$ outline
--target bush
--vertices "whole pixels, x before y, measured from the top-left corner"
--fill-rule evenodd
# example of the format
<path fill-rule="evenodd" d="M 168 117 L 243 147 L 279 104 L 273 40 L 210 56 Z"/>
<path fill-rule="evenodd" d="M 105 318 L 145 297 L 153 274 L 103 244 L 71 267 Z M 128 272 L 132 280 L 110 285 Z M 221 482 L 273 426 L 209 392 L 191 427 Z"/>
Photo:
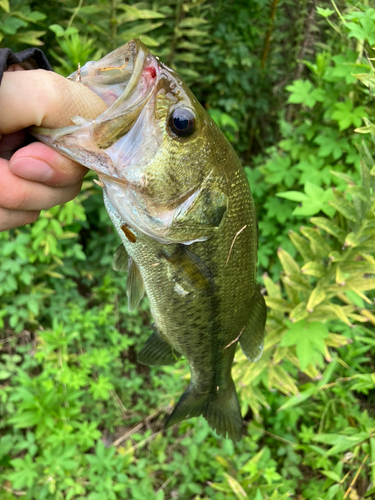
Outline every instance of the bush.
<path fill-rule="evenodd" d="M 263 1 L 220 3 L 210 1 L 121 3 L 117 2 L 53 3 L 0 0 L 0 43 L 18 49 L 43 43 L 60 72 L 66 75 L 87 58 L 95 58 L 137 35 L 169 64 L 177 66 L 247 164 L 246 172 L 258 207 L 260 234 L 260 274 L 269 311 L 264 355 L 258 363 L 250 364 L 239 351 L 233 369 L 247 431 L 240 444 L 217 438 L 203 419 L 194 419 L 164 433 L 162 422 L 186 385 L 187 367 L 183 360 L 173 367 L 147 367 L 137 364 L 136 356 L 149 333 L 150 317 L 146 298 L 137 310 L 129 313 L 125 299 L 126 277 L 111 270 L 112 257 L 118 241 L 102 203 L 102 196 L 89 175 L 77 200 L 47 211 L 31 226 L 0 234 L 0 498 L 91 500 L 123 499 L 250 500 L 319 499 L 370 498 L 375 493 L 374 380 L 375 317 L 373 313 L 375 282 L 375 174 L 371 152 L 374 135 L 372 48 L 374 44 L 375 9 L 349 1 L 332 2 L 332 8 L 311 1 L 283 2 Z"/>

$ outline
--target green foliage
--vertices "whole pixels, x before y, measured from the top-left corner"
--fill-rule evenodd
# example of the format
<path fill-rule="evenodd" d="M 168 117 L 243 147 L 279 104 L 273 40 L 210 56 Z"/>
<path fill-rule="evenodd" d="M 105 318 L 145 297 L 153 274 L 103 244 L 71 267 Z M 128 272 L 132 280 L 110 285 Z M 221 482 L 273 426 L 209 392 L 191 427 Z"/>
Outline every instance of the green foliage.
<path fill-rule="evenodd" d="M 359 28 L 361 19 L 368 19 L 374 26 L 375 9 L 362 10 L 350 9 L 342 17 L 344 32 L 335 25 L 345 46 L 331 44 L 329 52 L 325 46 L 325 51 L 316 53 L 315 62 L 303 61 L 309 71 L 309 79 L 298 79 L 285 88 L 290 94 L 288 100 L 290 104 L 284 116 L 280 120 L 280 130 L 283 137 L 277 146 L 270 147 L 268 160 L 258 167 L 264 178 L 259 180 L 267 185 L 262 192 L 268 192 L 266 203 L 254 193 L 260 214 L 260 263 L 276 278 L 281 270 L 276 260 L 277 247 L 281 245 L 288 250 L 288 232 L 299 227 L 301 218 L 322 212 L 332 217 L 335 209 L 329 204 L 333 196 L 332 187 L 343 190 L 342 179 L 336 176 L 336 172 L 351 172 L 358 179 L 360 163 L 358 149 L 360 138 L 352 128 L 362 126 L 363 120 L 374 119 L 373 94 L 357 83 L 356 73 L 367 85 L 371 80 L 371 62 L 365 56 L 364 47 L 371 53 L 371 37 Z M 334 11 L 318 11 L 323 17 L 332 15 Z M 357 39 L 357 46 L 351 46 L 351 39 Z M 277 201 L 274 196 L 288 200 L 283 202 Z M 292 104 L 299 104 L 298 108 L 291 107 Z M 299 206 L 295 207 L 294 202 L 300 202 Z M 285 215 L 280 220 L 281 210 Z M 364 141 L 369 145 L 367 136 Z"/>
<path fill-rule="evenodd" d="M 41 22 L 46 19 L 46 15 L 38 10 L 32 10 L 29 4 L 26 0 L 16 0 L 9 3 L 9 0 L 0 0 L 0 42 L 2 46 L 10 46 L 15 49 L 19 49 L 24 45 L 40 46 L 44 44 L 40 39 L 45 33 L 45 31 L 40 30 Z"/>
<path fill-rule="evenodd" d="M 258 210 L 260 236 L 259 261 L 269 313 L 264 355 L 253 365 L 238 351 L 233 371 L 247 428 L 240 444 L 217 438 L 203 419 L 194 419 L 164 433 L 161 423 L 184 389 L 189 375 L 184 360 L 172 367 L 149 368 L 136 363 L 136 356 L 149 334 L 150 317 L 146 298 L 136 311 L 127 311 L 125 276 L 111 271 L 112 254 L 119 243 L 103 206 L 102 196 L 90 173 L 77 200 L 44 212 L 36 224 L 0 234 L 0 497 L 5 499 L 102 500 L 112 499 L 255 500 L 371 498 L 375 493 L 374 376 L 375 320 L 373 309 L 375 294 L 375 170 L 371 152 L 375 135 L 373 103 L 375 80 L 371 64 L 374 41 L 375 9 L 350 1 L 320 2 L 315 14 L 314 1 L 279 2 L 272 27 L 270 0 L 258 0 L 223 3 L 198 0 L 141 2 L 67 1 L 50 3 L 0 0 L 0 44 L 18 50 L 43 43 L 61 75 L 67 75 L 88 59 L 97 58 L 136 35 L 168 64 L 178 69 L 249 167 L 245 168 Z"/>

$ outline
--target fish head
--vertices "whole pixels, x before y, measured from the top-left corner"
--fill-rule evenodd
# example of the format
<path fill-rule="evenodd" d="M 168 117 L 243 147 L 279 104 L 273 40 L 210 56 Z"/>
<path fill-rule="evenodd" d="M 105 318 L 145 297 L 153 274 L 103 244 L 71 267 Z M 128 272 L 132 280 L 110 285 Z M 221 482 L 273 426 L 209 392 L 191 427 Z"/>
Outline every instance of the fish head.
<path fill-rule="evenodd" d="M 84 84 L 102 98 L 110 107 L 94 120 L 86 120 L 80 116 L 71 118 L 76 125 L 52 131 L 34 129 L 34 136 L 87 167 L 97 172 L 104 186 L 106 205 L 127 225 L 163 243 L 190 243 L 207 239 L 219 226 L 227 207 L 227 196 L 219 186 L 224 176 L 224 161 L 231 148 L 222 133 L 177 73 L 154 57 L 146 46 L 138 40 L 133 40 L 96 62 L 89 62 L 68 78 Z"/>

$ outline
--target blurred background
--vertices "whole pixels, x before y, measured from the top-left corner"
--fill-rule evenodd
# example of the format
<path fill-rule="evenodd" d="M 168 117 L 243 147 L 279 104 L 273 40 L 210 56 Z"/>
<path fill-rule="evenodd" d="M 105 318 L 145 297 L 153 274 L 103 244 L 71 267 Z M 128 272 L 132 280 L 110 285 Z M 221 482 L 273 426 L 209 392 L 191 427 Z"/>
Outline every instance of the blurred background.
<path fill-rule="evenodd" d="M 137 2 L 74 0 L 0 0 L 0 45 L 16 51 L 39 45 L 57 72 L 66 76 L 88 60 L 97 59 L 133 38 L 138 37 L 164 62 L 178 71 L 226 135 L 243 162 L 257 208 L 259 223 L 259 280 L 269 308 L 264 356 L 253 365 L 238 351 L 233 369 L 244 418 L 244 437 L 238 444 L 215 436 L 203 418 L 188 420 L 164 433 L 163 421 L 188 383 L 188 366 L 184 360 L 172 367 L 148 367 L 137 364 L 136 355 L 150 333 L 150 316 L 147 298 L 130 314 L 126 304 L 126 275 L 112 271 L 112 256 L 120 243 L 104 208 L 101 191 L 89 173 L 76 200 L 43 212 L 37 223 L 0 234 L 0 499 L 44 500 L 166 500 L 279 500 L 292 498 L 314 500 L 375 498 L 375 314 L 375 228 L 374 107 L 375 10 L 368 0 L 238 0 L 234 1 L 172 0 Z"/>

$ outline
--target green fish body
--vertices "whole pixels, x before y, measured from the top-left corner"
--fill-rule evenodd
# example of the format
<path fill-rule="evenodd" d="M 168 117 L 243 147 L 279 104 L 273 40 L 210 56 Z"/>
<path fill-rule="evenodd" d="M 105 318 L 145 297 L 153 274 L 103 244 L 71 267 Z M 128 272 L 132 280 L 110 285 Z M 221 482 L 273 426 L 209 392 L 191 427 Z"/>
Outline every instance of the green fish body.
<path fill-rule="evenodd" d="M 183 355 L 188 360 L 191 376 L 190 384 L 166 422 L 166 428 L 187 418 L 203 415 L 218 434 L 237 440 L 242 436 L 242 419 L 231 370 L 237 342 L 251 362 L 257 360 L 262 352 L 266 309 L 264 300 L 256 285 L 257 227 L 255 210 L 248 183 L 236 154 L 223 134 L 176 73 L 158 61 L 140 41 L 132 41 L 95 63 L 87 63 L 82 69 L 81 80 L 111 106 L 94 121 L 73 117 L 75 125 L 56 130 L 34 129 L 35 136 L 64 154 L 97 172 L 103 185 L 105 205 L 123 244 L 115 254 L 114 268 L 128 271 L 127 295 L 130 309 L 135 309 L 146 291 L 156 328 L 138 355 L 139 362 L 150 365 L 172 364 Z"/>

